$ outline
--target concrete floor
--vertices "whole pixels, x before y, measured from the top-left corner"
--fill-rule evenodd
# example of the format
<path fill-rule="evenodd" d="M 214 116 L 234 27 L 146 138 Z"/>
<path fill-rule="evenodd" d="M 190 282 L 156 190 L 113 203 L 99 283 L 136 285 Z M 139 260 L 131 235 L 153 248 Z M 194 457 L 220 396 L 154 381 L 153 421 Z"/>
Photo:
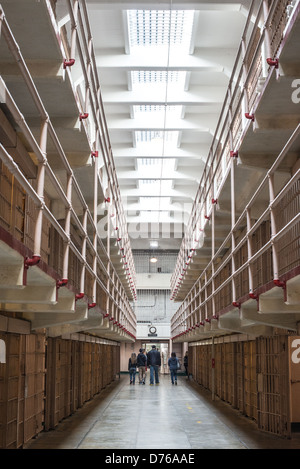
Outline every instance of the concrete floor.
<path fill-rule="evenodd" d="M 294 434 L 292 439 L 284 440 L 257 430 L 256 424 L 218 399 L 212 402 L 210 393 L 203 390 L 195 383 L 187 380 L 184 376 L 179 377 L 177 386 L 172 385 L 168 375 L 161 376 L 160 384 L 156 386 L 149 386 L 149 378 L 146 385 L 130 385 L 128 375 L 121 376 L 92 400 L 88 402 L 72 416 L 62 421 L 55 430 L 43 433 L 26 445 L 25 449 L 103 449 L 110 450 L 155 449 L 168 450 L 224 449 L 300 449 L 300 433 Z"/>

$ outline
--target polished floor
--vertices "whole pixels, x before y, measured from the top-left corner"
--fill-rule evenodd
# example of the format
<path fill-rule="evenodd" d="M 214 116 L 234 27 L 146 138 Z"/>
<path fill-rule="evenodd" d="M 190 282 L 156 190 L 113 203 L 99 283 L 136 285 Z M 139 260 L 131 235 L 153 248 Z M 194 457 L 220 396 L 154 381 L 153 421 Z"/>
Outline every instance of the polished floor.
<path fill-rule="evenodd" d="M 159 385 L 149 386 L 149 379 L 144 386 L 137 383 L 133 386 L 129 384 L 129 378 L 126 374 L 120 377 L 92 400 L 88 402 L 72 416 L 61 422 L 55 430 L 42 433 L 28 444 L 25 449 L 104 449 L 108 450 L 161 449 L 191 450 L 202 449 L 300 449 L 300 433 L 295 433 L 290 441 L 258 431 L 256 424 L 218 399 L 212 401 L 210 394 L 183 376 L 178 377 L 178 386 L 172 385 L 168 375 L 161 375 Z"/>

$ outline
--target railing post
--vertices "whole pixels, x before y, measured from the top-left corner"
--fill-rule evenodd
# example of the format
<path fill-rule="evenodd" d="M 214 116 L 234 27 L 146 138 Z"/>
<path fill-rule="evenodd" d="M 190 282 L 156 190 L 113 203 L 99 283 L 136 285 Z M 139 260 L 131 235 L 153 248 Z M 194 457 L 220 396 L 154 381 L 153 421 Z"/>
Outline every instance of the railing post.
<path fill-rule="evenodd" d="M 66 208 L 65 229 L 66 234 L 68 238 L 68 239 L 67 243 L 66 241 L 64 247 L 63 268 L 63 279 L 68 279 L 69 254 L 70 246 L 70 232 L 71 222 L 72 200 L 72 184 L 73 180 L 71 174 L 68 175 L 67 186 L 67 193 L 66 193 L 68 201 L 68 207 Z"/>
<path fill-rule="evenodd" d="M 97 282 L 96 280 L 98 276 L 97 271 L 97 244 L 98 234 L 97 229 L 98 215 L 97 217 L 98 209 L 98 179 L 99 171 L 98 156 L 94 158 L 94 184 L 93 217 L 94 226 L 93 241 L 93 249 L 94 247 L 93 264 L 94 279 L 93 288 L 93 302 L 97 302 Z M 97 146 L 97 137 L 96 139 L 96 148 Z M 96 134 L 97 136 L 97 131 Z"/>
<path fill-rule="evenodd" d="M 253 267 L 252 263 L 249 263 L 248 267 L 249 287 L 249 292 L 253 294 Z M 252 258 L 252 245 L 251 234 L 249 237 L 247 234 L 247 246 L 248 260 Z M 247 221 L 247 232 L 249 233 L 250 230 L 252 225 L 251 220 L 251 209 L 247 207 L 246 211 Z"/>
<path fill-rule="evenodd" d="M 235 247 L 235 234 L 233 230 L 234 227 L 236 222 L 235 197 L 236 196 L 235 191 L 235 158 L 231 158 L 231 171 L 230 175 L 231 181 L 230 180 L 231 194 L 231 260 L 232 276 L 236 270 L 235 267 L 234 251 Z M 236 280 L 234 276 L 232 278 L 232 302 L 236 302 L 236 283 L 235 285 Z"/>
<path fill-rule="evenodd" d="M 107 208 L 107 242 L 106 249 L 108 258 L 107 259 L 107 290 L 108 292 L 106 300 L 106 312 L 109 313 L 110 307 L 110 245 L 111 227 L 112 223 L 111 222 L 111 205 L 109 204 Z M 109 185 L 108 192 L 108 197 L 111 197 L 111 193 Z"/>
<path fill-rule="evenodd" d="M 231 156 L 230 163 L 230 177 L 231 199 L 231 247 L 232 255 L 231 261 L 232 273 L 236 272 L 235 271 L 235 263 L 234 256 L 233 252 L 235 247 L 235 240 L 234 235 L 233 228 L 236 222 L 235 203 L 235 164 L 236 158 Z M 234 152 L 236 150 L 233 146 L 232 120 L 232 110 L 231 106 L 232 96 L 231 85 L 230 83 L 229 92 L 229 100 L 230 104 L 229 108 L 230 130 L 229 135 L 230 147 L 230 151 Z M 236 300 L 236 296 L 235 277 L 232 277 L 232 301 L 235 302 Z M 243 42 L 243 56 L 245 56 L 244 49 L 244 39 Z M 247 100 L 247 96 L 245 91 L 245 100 Z M 242 103 L 245 104 L 243 99 Z M 245 64 L 242 66 L 245 67 Z"/>
<path fill-rule="evenodd" d="M 229 119 L 228 123 L 229 131 L 229 147 L 230 145 L 229 151 L 233 151 L 237 149 L 234 148 L 234 144 L 232 126 L 233 122 L 232 121 L 232 82 L 229 83 L 228 92 L 228 104 L 229 102 L 228 109 L 228 115 Z"/>
<path fill-rule="evenodd" d="M 76 40 L 77 32 L 77 16 L 79 4 L 78 6 L 78 0 L 74 0 L 73 5 L 73 9 L 74 21 L 75 19 L 74 24 L 72 24 L 71 42 L 70 55 L 70 59 L 75 59 Z"/>
<path fill-rule="evenodd" d="M 271 50 L 271 46 L 270 33 L 268 28 L 268 24 L 266 24 L 269 14 L 268 0 L 263 0 L 263 11 L 264 31 L 264 37 L 265 39 L 263 43 L 264 45 L 264 50 L 266 57 L 267 58 L 271 58 L 272 54 Z"/>
<path fill-rule="evenodd" d="M 275 197 L 274 184 L 274 173 L 268 175 L 269 179 L 269 188 L 270 210 L 271 233 L 271 235 L 272 255 L 273 269 L 273 274 L 274 280 L 277 280 L 279 276 L 278 269 L 278 259 L 277 250 L 274 240 L 273 242 L 273 237 L 275 236 L 277 232 L 275 218 L 274 211 L 272 207 L 272 203 Z"/>
<path fill-rule="evenodd" d="M 88 46 L 87 55 L 88 53 L 87 59 L 86 70 L 87 76 L 87 80 L 85 84 L 86 88 L 85 101 L 85 113 L 88 113 L 89 104 L 90 94 L 90 87 L 91 69 L 91 38 L 89 38 L 88 42 Z"/>
<path fill-rule="evenodd" d="M 212 265 L 211 278 L 212 290 L 211 292 L 213 296 L 212 297 L 212 316 L 216 315 L 215 314 L 215 297 L 214 293 L 215 287 L 214 275 L 215 271 L 214 265 L 215 249 L 215 215 L 216 205 L 217 204 L 213 203 L 212 210 L 212 248 L 211 253 Z"/>
<path fill-rule="evenodd" d="M 2 25 L 4 17 L 4 13 L 0 4 L 0 39 L 1 37 L 2 29 Z"/>
<path fill-rule="evenodd" d="M 270 36 L 268 28 L 268 26 L 266 23 L 268 16 L 269 12 L 268 3 L 266 0 L 263 0 L 263 8 L 262 29 L 261 34 L 265 35 L 264 36 L 264 40 L 263 40 L 261 49 L 262 55 L 262 77 L 263 79 L 267 77 L 268 75 L 268 69 L 267 58 L 271 57 L 271 53 Z"/>
<path fill-rule="evenodd" d="M 247 81 L 247 67 L 245 62 L 246 52 L 246 48 L 245 37 L 243 37 L 242 40 L 242 58 L 243 62 L 242 69 L 242 74 L 241 93 L 243 94 L 242 99 L 242 129 L 244 130 L 248 122 L 245 116 L 245 114 L 250 112 L 249 107 L 249 103 L 246 85 L 245 85 Z"/>
<path fill-rule="evenodd" d="M 47 160 L 46 157 L 47 141 L 48 123 L 48 119 L 44 119 L 41 124 L 40 143 L 40 148 L 44 158 L 43 160 L 39 162 L 37 180 L 37 193 L 41 202 L 38 208 L 37 221 L 36 219 L 34 238 L 34 256 L 41 256 L 41 250 L 42 230 L 43 220 L 44 198 L 45 172 Z"/>
<path fill-rule="evenodd" d="M 83 221 L 82 223 L 84 231 L 84 235 L 82 243 L 82 251 L 81 253 L 84 260 L 84 262 L 81 268 L 80 287 L 80 293 L 84 293 L 85 289 L 85 281 L 86 263 L 85 265 L 86 259 L 86 253 L 87 233 L 87 211 L 85 208 L 83 216 Z M 92 298 L 92 302 L 94 302 L 94 298 Z"/>
<path fill-rule="evenodd" d="M 207 293 L 207 273 L 205 270 L 205 281 L 204 292 L 205 308 L 205 319 L 209 318 L 208 317 L 208 314 L 207 301 L 206 301 L 208 296 Z"/>

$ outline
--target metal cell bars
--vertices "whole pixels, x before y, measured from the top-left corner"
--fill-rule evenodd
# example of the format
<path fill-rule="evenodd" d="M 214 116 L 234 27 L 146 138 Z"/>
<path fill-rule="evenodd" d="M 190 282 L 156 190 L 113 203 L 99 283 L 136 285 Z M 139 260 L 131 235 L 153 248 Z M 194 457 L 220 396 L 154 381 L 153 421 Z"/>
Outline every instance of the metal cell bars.
<path fill-rule="evenodd" d="M 210 217 L 215 207 L 213 201 L 217 201 L 222 181 L 232 166 L 232 162 L 237 159 L 240 139 L 245 130 L 254 120 L 254 113 L 257 94 L 252 91 L 257 89 L 259 77 L 264 77 L 273 72 L 273 67 L 277 65 L 276 60 L 271 60 L 279 49 L 277 29 L 273 26 L 275 21 L 282 23 L 283 19 L 287 21 L 286 10 L 290 3 L 288 0 L 273 1 L 269 9 L 267 0 L 260 0 L 257 11 L 255 23 L 251 22 L 257 1 L 252 0 L 247 19 L 221 112 L 202 177 L 195 199 L 175 268 L 171 280 L 171 298 L 175 299 L 184 280 L 184 274 L 188 262 L 186 253 L 191 251 L 192 256 L 198 247 L 194 241 L 197 237 L 197 230 L 205 230 L 205 225 L 210 222 Z M 280 17 L 277 11 L 281 11 Z"/>
<path fill-rule="evenodd" d="M 98 145 L 101 152 L 108 178 L 107 203 L 114 202 L 115 212 L 115 236 L 118 241 L 122 258 L 120 259 L 126 259 L 126 265 L 130 270 L 130 287 L 134 299 L 136 299 L 136 277 L 135 270 L 127 228 L 127 224 L 121 199 L 120 191 L 112 152 L 102 99 L 92 38 L 90 29 L 86 4 L 85 0 L 77 1 L 68 0 L 68 4 L 71 26 L 71 51 L 78 54 L 84 76 L 85 92 L 84 106 L 81 117 L 84 125 L 90 119 L 88 110 L 91 112 L 95 126 L 95 137 L 94 150 L 98 153 Z M 72 63 L 75 58 L 71 57 Z"/>
<path fill-rule="evenodd" d="M 109 291 L 96 274 L 95 264 L 99 263 L 103 271 L 108 272 L 101 259 L 97 249 L 97 242 L 104 251 L 104 245 L 97 236 L 97 229 L 95 221 L 89 210 L 53 127 L 17 44 L 7 22 L 3 11 L 1 9 L 1 34 L 4 38 L 13 56 L 19 65 L 22 75 L 38 111 L 41 121 L 40 143 L 38 144 L 29 127 L 8 90 L 2 78 L 0 78 L 0 94 L 34 152 L 38 161 L 38 167 L 37 186 L 35 190 L 3 146 L 0 147 L 0 156 L 3 162 L 16 178 L 37 208 L 37 218 L 35 226 L 33 258 L 25 260 L 27 266 L 38 264 L 40 260 L 43 218 L 44 216 L 62 239 L 64 244 L 63 263 L 61 284 L 65 284 L 68 280 L 69 260 L 70 249 L 82 265 L 83 271 L 87 270 L 93 279 L 92 305 L 96 304 L 96 287 L 98 283 L 118 309 L 119 306 Z M 59 196 L 59 200 L 65 210 L 65 226 L 64 229 L 44 202 L 44 192 L 46 176 Z M 46 157 L 47 143 L 48 136 L 52 140 L 66 173 L 66 191 L 62 186 L 49 164 Z M 71 218 L 83 236 L 81 252 L 71 238 Z M 72 198 L 75 194 L 80 204 L 83 217 L 82 223 L 72 205 Z M 87 245 L 93 254 L 93 265 L 88 264 L 85 255 Z M 123 318 L 123 310 L 127 309 L 131 318 L 135 318 L 126 296 L 127 306 L 119 313 Z M 80 284 L 80 288 L 84 288 L 84 275 L 82 271 Z M 117 277 L 115 269 L 109 260 L 110 271 Z M 87 232 L 88 223 L 92 231 L 91 240 Z M 96 177 L 98 177 L 98 170 L 96 162 L 94 166 Z M 122 290 L 120 281 L 118 288 Z M 134 326 L 129 329 L 134 330 Z"/>
<path fill-rule="evenodd" d="M 139 300 L 134 307 L 136 314 L 138 322 L 150 322 L 169 322 L 171 318 L 175 311 L 174 305 L 166 299 L 169 294 L 169 290 L 157 290 L 153 289 L 151 290 L 139 290 Z"/>
<path fill-rule="evenodd" d="M 254 280 L 253 265 L 268 252 L 272 253 L 270 278 L 265 279 L 265 283 L 272 280 L 277 287 L 284 287 L 284 283 L 280 277 L 280 264 L 285 260 L 281 260 L 280 241 L 296 227 L 299 229 L 300 213 L 297 209 L 299 203 L 294 203 L 295 195 L 299 186 L 300 176 L 299 169 L 279 191 L 274 182 L 275 173 L 300 134 L 300 124 L 299 124 L 267 173 L 263 180 L 233 227 L 232 233 L 228 234 L 210 262 L 193 286 L 171 321 L 171 334 L 173 338 L 188 333 L 190 328 L 184 328 L 182 321 L 183 316 L 187 324 L 192 324 L 197 327 L 203 326 L 205 320 L 211 320 L 213 313 L 207 314 L 207 307 L 210 301 L 214 304 L 217 295 L 224 292 L 226 287 L 231 285 L 232 289 L 230 299 L 227 306 L 238 306 L 238 298 L 235 288 L 237 278 L 245 272 L 248 288 L 243 293 L 248 293 L 251 298 L 256 298 L 255 290 L 261 286 Z M 238 231 L 239 227 L 244 226 L 246 219 L 247 225 L 239 239 L 232 246 L 228 256 L 224 258 L 214 271 L 212 267 L 226 245 L 230 241 L 232 234 Z M 262 210 L 254 223 L 251 217 L 251 208 L 254 207 L 259 197 L 266 189 L 269 194 L 269 202 Z M 287 198 L 293 206 L 290 211 L 291 217 L 284 222 L 280 218 L 281 226 L 277 227 L 276 209 L 282 203 L 286 204 Z M 270 223 L 270 228 L 255 249 L 253 240 L 266 221 Z M 227 264 L 232 261 L 235 256 L 240 253 L 246 245 L 246 252 L 238 267 L 233 263 L 234 270 L 226 269 Z M 209 285 L 223 270 L 227 270 L 220 285 L 207 293 Z M 294 260 L 299 266 L 300 258 L 300 251 L 295 251 L 292 246 Z M 201 311 L 200 323 L 195 323 L 199 318 L 199 311 Z M 195 302 L 196 297 L 201 298 L 197 305 Z M 214 309 L 217 314 L 221 311 Z M 298 258 L 294 259 L 296 254 Z"/>
<path fill-rule="evenodd" d="M 171 252 L 161 251 L 157 249 L 152 249 L 152 252 L 147 252 L 136 250 L 133 251 L 134 259 L 137 273 L 169 273 L 173 272 L 174 266 L 176 259 L 176 253 Z M 153 254 L 158 258 L 157 263 L 153 264 L 149 261 Z"/>

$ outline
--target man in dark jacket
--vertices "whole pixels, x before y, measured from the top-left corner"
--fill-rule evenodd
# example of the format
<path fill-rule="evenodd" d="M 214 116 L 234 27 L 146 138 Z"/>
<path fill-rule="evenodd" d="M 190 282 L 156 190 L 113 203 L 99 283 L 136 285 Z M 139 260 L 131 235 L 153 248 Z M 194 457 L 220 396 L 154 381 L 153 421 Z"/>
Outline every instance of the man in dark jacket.
<path fill-rule="evenodd" d="M 146 372 L 147 358 L 144 353 L 144 349 L 141 348 L 139 351 L 140 352 L 137 357 L 137 365 L 139 369 L 139 384 L 145 384 Z"/>
<path fill-rule="evenodd" d="M 159 378 L 158 371 L 159 373 L 159 368 L 161 365 L 161 357 L 159 351 L 157 350 L 155 345 L 153 345 L 151 350 L 147 355 L 147 363 L 149 367 L 150 365 L 150 385 L 154 385 L 154 377 L 155 379 L 155 384 L 158 385 L 159 383 Z"/>

